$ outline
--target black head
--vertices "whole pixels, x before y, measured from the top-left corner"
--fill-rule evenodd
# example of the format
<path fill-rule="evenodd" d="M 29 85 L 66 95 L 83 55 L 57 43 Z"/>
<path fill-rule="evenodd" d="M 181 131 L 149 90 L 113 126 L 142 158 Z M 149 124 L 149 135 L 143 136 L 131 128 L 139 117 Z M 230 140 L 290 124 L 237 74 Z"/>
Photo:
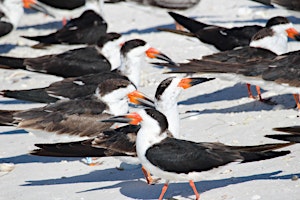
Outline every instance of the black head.
<path fill-rule="evenodd" d="M 169 86 L 174 78 L 175 77 L 170 77 L 166 79 L 161 82 L 157 88 L 155 95 L 155 99 L 160 100 L 160 98 L 164 92 Z"/>
<path fill-rule="evenodd" d="M 121 48 L 121 54 L 124 55 L 125 55 L 133 49 L 141 46 L 145 46 L 146 44 L 146 42 L 140 39 L 135 39 L 127 41 L 126 41 Z"/>
<path fill-rule="evenodd" d="M 287 24 L 291 22 L 285 17 L 279 16 L 275 16 L 277 17 L 274 17 L 268 20 L 267 25 L 266 23 L 266 27 L 270 28 L 270 27 L 281 24 Z"/>
<path fill-rule="evenodd" d="M 120 38 L 121 36 L 121 34 L 114 32 L 110 32 L 112 33 L 108 33 L 101 37 L 100 38 L 97 43 L 97 46 L 102 47 L 108 42 L 116 40 Z"/>
<path fill-rule="evenodd" d="M 111 93 L 111 92 L 121 88 L 125 88 L 129 85 L 131 84 L 133 85 L 130 81 L 123 79 L 116 78 L 114 79 L 108 79 L 99 84 L 98 87 L 99 94 L 102 96 L 105 96 L 107 94 Z"/>
<path fill-rule="evenodd" d="M 161 128 L 162 133 L 163 132 L 168 129 L 168 123 L 167 119 L 164 114 L 163 114 L 157 110 L 153 109 L 152 109 L 148 108 L 150 109 L 145 109 L 145 111 L 147 114 L 158 122 Z"/>

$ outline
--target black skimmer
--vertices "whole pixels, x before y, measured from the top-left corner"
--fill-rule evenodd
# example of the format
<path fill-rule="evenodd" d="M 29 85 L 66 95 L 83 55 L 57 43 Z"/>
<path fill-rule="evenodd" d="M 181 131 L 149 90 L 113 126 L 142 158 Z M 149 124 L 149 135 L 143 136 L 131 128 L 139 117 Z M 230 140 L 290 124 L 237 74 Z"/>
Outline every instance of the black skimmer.
<path fill-rule="evenodd" d="M 99 39 L 97 45 L 90 46 L 77 49 L 70 50 L 60 54 L 55 54 L 42 56 L 34 58 L 19 58 L 3 56 L 0 56 L 0 68 L 11 69 L 21 69 L 64 77 L 74 77 L 104 72 L 113 70 L 120 66 L 120 53 L 121 43 L 123 43 L 123 39 L 120 34 L 116 33 L 107 33 Z"/>
<path fill-rule="evenodd" d="M 300 126 L 293 126 L 289 127 L 285 127 L 273 128 L 273 130 L 278 131 L 289 133 L 291 134 L 279 134 L 268 135 L 264 136 L 266 137 L 279 140 L 287 141 L 296 143 L 300 143 Z"/>
<path fill-rule="evenodd" d="M 168 129 L 168 122 L 165 116 L 160 112 L 154 109 L 145 109 L 134 113 L 130 113 L 123 116 L 117 116 L 104 121 L 115 122 L 126 122 L 130 124 L 140 124 L 141 127 L 137 134 L 136 143 L 136 147 L 137 155 L 142 165 L 154 175 L 167 180 L 158 199 L 162 199 L 168 187 L 169 181 L 189 181 L 190 184 L 196 196 L 196 199 L 201 198 L 194 184 L 194 181 L 200 180 L 202 174 L 198 172 L 204 173 L 233 162 L 237 162 L 244 163 L 264 160 L 286 155 L 290 153 L 290 151 L 273 151 L 273 150 L 288 146 L 294 143 L 273 144 L 269 144 L 254 146 L 231 146 L 220 143 L 198 142 L 176 139 Z"/>
<path fill-rule="evenodd" d="M 283 8 L 290 10 L 300 11 L 300 2 L 297 0 L 251 0 L 265 5 L 276 7 Z"/>
<path fill-rule="evenodd" d="M 137 164 L 139 163 L 136 158 L 131 158 L 132 156 L 136 157 L 135 142 L 136 135 L 139 129 L 139 126 L 128 125 L 111 131 L 105 131 L 93 139 L 78 142 L 47 144 L 36 144 L 36 146 L 40 148 L 35 150 L 30 154 L 42 156 L 50 156 L 81 157 L 84 151 L 84 156 L 89 157 L 93 156 L 97 157 L 112 156 L 123 156 L 122 161 L 132 164 Z M 174 136 L 179 137 L 179 116 L 177 106 L 177 100 L 179 95 L 183 89 L 186 89 L 203 82 L 209 81 L 212 79 L 202 78 L 179 78 L 171 77 L 162 81 L 157 88 L 154 103 L 143 94 L 137 91 L 133 92 L 128 95 L 130 102 L 136 104 L 154 107 L 162 112 L 167 116 L 170 125 L 170 130 L 174 131 Z M 150 184 L 154 182 L 150 174 L 144 169 L 143 169 L 147 182 Z M 98 151 L 98 155 L 94 153 Z M 91 150 L 90 154 L 87 153 Z M 91 151 L 95 148 L 95 151 Z"/>
<path fill-rule="evenodd" d="M 0 3 L 0 37 L 4 36 L 8 34 L 13 30 L 16 29 L 24 13 L 23 6 L 26 7 L 24 0 L 2 0 Z M 36 6 L 28 6 L 28 8 L 31 8 L 44 13 L 52 16 L 44 7 L 38 4 L 34 5 Z"/>
<path fill-rule="evenodd" d="M 198 59 L 194 59 L 187 63 L 182 63 L 176 69 L 172 65 L 173 71 L 171 72 L 182 73 L 195 73 L 199 72 L 212 73 L 224 73 L 220 75 L 214 74 L 219 78 L 228 80 L 234 80 L 249 83 L 252 83 L 263 86 L 261 83 L 257 83 L 257 77 L 261 76 L 264 71 L 268 68 L 270 63 L 277 65 L 277 59 L 282 57 L 279 55 L 287 52 L 287 37 L 290 37 L 299 40 L 300 34 L 294 29 L 292 24 L 287 22 L 286 18 L 281 18 L 285 23 L 277 26 L 273 26 L 270 28 L 264 28 L 254 35 L 249 46 L 240 48 L 234 50 L 230 50 L 206 56 L 199 60 Z M 250 85 L 248 84 L 248 92 L 250 97 L 253 97 L 250 89 Z M 259 88 L 257 88 L 259 99 L 262 100 Z M 239 75 L 243 75 L 243 77 L 237 76 Z"/>
<path fill-rule="evenodd" d="M 114 78 L 116 79 L 109 79 L 99 84 L 93 95 L 72 100 L 61 100 L 43 107 L 30 109 L 22 111 L 18 111 L 13 113 L 7 113 L 15 119 L 10 123 L 15 125 L 19 128 L 24 129 L 29 132 L 36 133 L 37 135 L 42 134 L 47 137 L 55 139 L 55 135 L 63 136 L 67 139 L 73 140 L 72 136 L 78 137 L 77 140 L 81 140 L 97 136 L 101 132 L 111 127 L 112 123 L 100 123 L 99 120 L 106 119 L 111 116 L 128 113 L 129 108 L 128 95 L 136 90 L 136 87 L 129 81 L 122 79 Z M 60 137 L 56 139 L 63 139 Z"/>
<path fill-rule="evenodd" d="M 31 40 L 38 41 L 40 46 L 46 45 L 57 44 L 96 44 L 101 36 L 105 35 L 107 30 L 107 23 L 100 14 L 91 9 L 83 12 L 79 17 L 72 19 L 64 26 L 60 29 L 54 32 L 47 35 L 35 36 L 23 36 L 23 37 Z"/>
<path fill-rule="evenodd" d="M 260 30 L 265 27 L 257 25 L 251 25 L 239 27 L 227 28 L 209 24 L 206 24 L 170 11 L 169 13 L 174 20 L 192 33 L 192 35 L 196 37 L 201 41 L 208 44 L 212 45 L 216 48 L 221 51 L 231 50 L 237 47 L 248 46 L 250 43 L 253 36 Z M 268 20 L 265 26 L 266 27 L 276 31 L 276 30 L 286 26 L 290 23 L 288 19 L 284 17 L 278 16 L 272 18 Z M 161 30 L 169 31 L 174 32 L 178 32 L 176 30 L 160 29 Z"/>
<path fill-rule="evenodd" d="M 150 58 L 155 58 L 163 60 L 173 64 L 174 62 L 169 58 L 165 55 L 156 49 L 151 47 L 145 41 L 138 39 L 133 39 L 125 42 L 121 48 L 121 66 L 112 72 L 107 72 L 99 74 L 93 74 L 77 77 L 71 78 L 67 78 L 61 81 L 56 82 L 45 88 L 32 89 L 28 90 L 21 90 L 11 91 L 7 90 L 1 92 L 3 96 L 25 100 L 32 101 L 50 103 L 62 98 L 68 98 L 72 99 L 85 96 L 90 94 L 94 92 L 97 86 L 100 82 L 108 77 L 116 77 L 128 79 L 132 82 L 137 86 L 139 85 L 140 74 L 141 66 L 143 62 L 145 55 Z"/>

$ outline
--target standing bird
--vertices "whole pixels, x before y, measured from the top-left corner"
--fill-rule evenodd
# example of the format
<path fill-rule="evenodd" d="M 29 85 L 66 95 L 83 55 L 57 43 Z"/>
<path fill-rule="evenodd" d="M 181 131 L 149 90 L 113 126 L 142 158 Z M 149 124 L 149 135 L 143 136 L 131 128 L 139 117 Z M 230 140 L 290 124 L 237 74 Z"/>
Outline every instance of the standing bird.
<path fill-rule="evenodd" d="M 79 157 L 83 156 L 87 157 L 122 156 L 122 161 L 132 164 L 139 164 L 138 160 L 136 158 L 135 139 L 140 126 L 128 125 L 114 130 L 106 131 L 102 133 L 99 132 L 98 136 L 93 139 L 91 139 L 79 142 L 64 143 L 46 144 L 35 144 L 40 149 L 36 149 L 31 152 L 32 155 L 45 156 Z M 179 132 L 179 115 L 177 106 L 178 98 L 182 90 L 204 82 L 212 80 L 213 79 L 201 78 L 179 78 L 171 77 L 162 81 L 157 88 L 155 95 L 154 106 L 152 101 L 143 94 L 137 91 L 133 92 L 128 95 L 130 102 L 136 104 L 145 105 L 148 107 L 154 107 L 166 115 L 170 125 L 170 129 L 174 132 L 174 137 L 180 137 Z M 142 168 L 144 174 L 149 185 L 155 182 L 148 171 Z M 133 159 L 132 156 L 135 156 Z"/>
<path fill-rule="evenodd" d="M 248 83 L 260 84 L 254 77 L 259 77 L 268 67 L 268 63 L 277 64 L 275 60 L 281 56 L 277 56 L 287 52 L 287 37 L 299 40 L 300 35 L 289 21 L 284 17 L 276 17 L 282 20 L 282 24 L 277 25 L 270 28 L 264 28 L 254 35 L 250 44 L 248 47 L 239 48 L 234 50 L 230 50 L 206 56 L 199 60 L 198 59 L 194 59 L 187 63 L 180 64 L 179 67 L 169 66 L 174 70 L 171 72 L 180 73 L 198 73 L 196 72 L 205 73 L 218 73 L 214 75 L 222 79 L 240 81 Z M 264 101 L 261 96 L 260 89 L 261 88 L 257 87 L 258 97 L 260 101 Z M 249 97 L 254 98 L 250 89 L 250 84 L 247 84 Z M 241 77 L 236 75 L 244 75 Z"/>
<path fill-rule="evenodd" d="M 269 144 L 254 146 L 230 146 L 220 143 L 201 142 L 197 143 L 192 141 L 182 140 L 174 138 L 168 128 L 168 122 L 165 116 L 159 111 L 152 109 L 145 109 L 137 112 L 128 114 L 124 116 L 117 116 L 105 121 L 118 122 L 126 122 L 132 124 L 140 124 L 141 128 L 138 132 L 136 140 L 136 147 L 137 155 L 142 165 L 154 175 L 167 180 L 158 199 L 162 200 L 164 195 L 167 190 L 169 181 L 188 181 L 194 192 L 197 200 L 201 197 L 200 196 L 195 186 L 194 181 L 199 180 L 204 173 L 224 165 L 234 162 L 239 162 L 244 163 L 264 160 L 286 155 L 290 153 L 290 151 L 273 151 L 273 150 L 291 145 L 294 143 L 273 144 Z"/>
<path fill-rule="evenodd" d="M 20 69 L 64 77 L 64 78 L 81 76 L 85 75 L 112 71 L 113 70 L 120 66 L 120 50 L 123 39 L 120 34 L 116 33 L 108 33 L 101 37 L 97 43 L 97 45 L 93 45 L 76 49 L 70 50 L 60 54 L 56 54 L 48 55 L 32 58 L 19 58 L 3 56 L 0 56 L 0 68 L 11 69 Z"/>
<path fill-rule="evenodd" d="M 21 90 L 11 91 L 7 90 L 1 92 L 3 96 L 25 100 L 29 101 L 42 102 L 50 103 L 62 98 L 67 98 L 72 99 L 85 96 L 90 94 L 94 92 L 97 86 L 100 82 L 108 77 L 122 77 L 129 80 L 138 86 L 140 81 L 140 74 L 141 68 L 145 58 L 145 55 L 151 59 L 155 58 L 159 59 L 164 60 L 170 63 L 174 63 L 172 60 L 158 50 L 151 47 L 145 41 L 138 39 L 133 39 L 125 42 L 121 48 L 121 66 L 115 70 L 111 72 L 100 73 L 71 78 L 67 78 L 61 81 L 56 82 L 45 88 L 32 89 L 28 90 Z"/>
<path fill-rule="evenodd" d="M 228 28 L 215 25 L 207 24 L 184 16 L 173 12 L 169 12 L 169 15 L 180 25 L 189 30 L 193 37 L 197 37 L 201 42 L 212 45 L 216 48 L 221 51 L 231 50 L 237 47 L 241 47 L 249 45 L 253 36 L 264 27 L 259 25 L 251 25 L 238 27 Z M 274 30 L 278 29 L 281 27 L 286 27 L 290 22 L 284 17 L 276 16 L 278 17 L 273 17 L 268 20 L 265 27 Z M 164 29 L 160 28 L 160 30 L 178 33 L 182 33 L 182 31 L 178 31 L 169 29 Z"/>

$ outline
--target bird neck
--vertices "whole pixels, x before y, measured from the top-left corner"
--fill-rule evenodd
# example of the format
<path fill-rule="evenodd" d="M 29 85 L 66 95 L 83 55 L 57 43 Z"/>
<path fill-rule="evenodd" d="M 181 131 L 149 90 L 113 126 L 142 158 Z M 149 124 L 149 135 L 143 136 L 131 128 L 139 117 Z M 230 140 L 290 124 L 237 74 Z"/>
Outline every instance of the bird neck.
<path fill-rule="evenodd" d="M 179 115 L 178 110 L 177 101 L 176 101 L 172 103 L 168 102 L 167 103 L 163 102 L 156 103 L 156 109 L 161 112 L 165 115 L 168 121 L 169 126 L 169 130 L 173 135 L 176 138 L 180 138 L 179 129 L 180 131 Z"/>
<path fill-rule="evenodd" d="M 0 5 L 0 9 L 5 15 L 5 17 L 1 19 L 1 20 L 9 22 L 9 23 L 13 24 L 13 25 L 15 29 L 19 23 L 19 22 L 21 18 L 24 13 L 23 7 L 22 5 L 22 1 L 20 0 L 8 0 L 4 1 L 3 5 Z"/>
<path fill-rule="evenodd" d="M 153 124 L 147 124 L 149 125 L 143 124 L 137 135 L 136 142 L 136 149 L 139 159 L 144 158 L 147 150 L 155 144 L 159 143 L 167 137 L 168 137 L 166 132 L 160 133 L 160 128 L 157 126 L 153 126 Z"/>
<path fill-rule="evenodd" d="M 140 80 L 140 73 L 142 61 L 142 57 L 140 56 L 131 56 L 128 59 L 129 55 L 125 56 L 127 57 L 121 56 L 121 64 L 119 68 L 118 68 L 122 75 L 127 76 L 129 80 L 137 86 L 139 86 Z"/>
<path fill-rule="evenodd" d="M 120 53 L 120 48 L 119 44 L 115 44 L 114 42 L 107 42 L 109 43 L 105 44 L 101 50 L 101 52 L 109 61 L 111 65 L 111 70 L 115 70 L 116 68 L 120 67 L 121 62 Z"/>
<path fill-rule="evenodd" d="M 129 108 L 127 98 L 125 98 L 121 100 L 111 101 L 107 102 L 107 105 L 109 109 L 108 109 L 107 113 L 114 115 L 123 115 L 127 113 L 128 113 Z"/>

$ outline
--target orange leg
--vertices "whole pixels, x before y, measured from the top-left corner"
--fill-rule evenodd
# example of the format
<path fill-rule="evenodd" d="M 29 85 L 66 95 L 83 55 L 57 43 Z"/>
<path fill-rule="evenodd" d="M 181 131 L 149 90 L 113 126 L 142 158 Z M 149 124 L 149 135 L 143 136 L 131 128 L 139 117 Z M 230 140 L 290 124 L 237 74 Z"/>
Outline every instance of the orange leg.
<path fill-rule="evenodd" d="M 145 168 L 144 167 L 143 165 L 142 168 L 142 172 L 143 172 L 145 177 L 148 184 L 153 184 L 154 181 L 149 171 Z"/>
<path fill-rule="evenodd" d="M 190 179 L 189 183 L 193 190 L 195 194 L 196 198 L 196 200 L 199 200 L 200 198 L 200 194 L 199 194 L 193 181 L 191 180 Z"/>
<path fill-rule="evenodd" d="M 159 197 L 159 200 L 162 200 L 164 196 L 164 195 L 166 192 L 168 188 L 168 183 L 165 183 L 162 189 L 162 191 Z"/>
<path fill-rule="evenodd" d="M 256 86 L 256 90 L 258 95 L 259 101 L 263 101 L 262 97 L 261 96 L 261 91 L 259 86 Z"/>
<path fill-rule="evenodd" d="M 297 107 L 298 110 L 300 110 L 300 95 L 298 94 L 293 94 Z"/>
<path fill-rule="evenodd" d="M 246 85 L 247 87 L 249 99 L 250 98 L 256 99 L 255 98 L 252 93 L 251 91 L 251 87 L 250 89 L 251 85 L 247 83 Z"/>
<path fill-rule="evenodd" d="M 67 21 L 66 17 L 63 17 L 62 20 L 62 24 L 64 27 L 67 23 Z"/>
<path fill-rule="evenodd" d="M 184 31 L 186 29 L 184 27 L 175 21 L 175 26 L 176 30 Z"/>

